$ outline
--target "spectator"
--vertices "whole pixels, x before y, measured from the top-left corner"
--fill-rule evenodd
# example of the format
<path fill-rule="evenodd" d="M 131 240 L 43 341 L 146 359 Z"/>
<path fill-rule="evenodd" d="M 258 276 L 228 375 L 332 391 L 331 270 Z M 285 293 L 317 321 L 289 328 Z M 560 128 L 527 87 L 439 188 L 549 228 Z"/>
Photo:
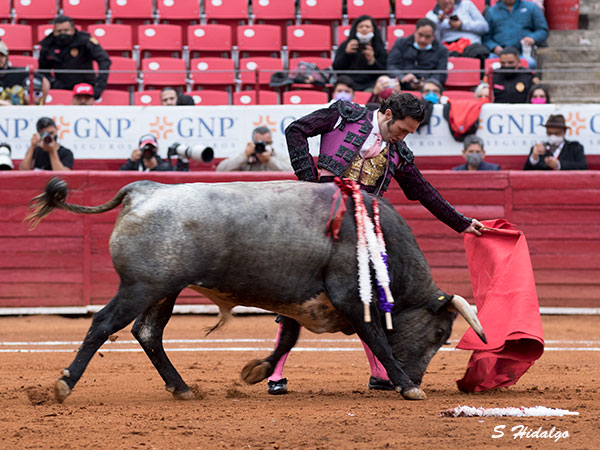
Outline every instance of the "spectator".
<path fill-rule="evenodd" d="M 41 117 L 36 124 L 37 133 L 34 133 L 31 139 L 31 144 L 19 166 L 19 170 L 72 170 L 74 161 L 73 153 L 68 149 L 64 147 L 57 142 L 57 127 L 53 119 L 46 117 Z"/>
<path fill-rule="evenodd" d="M 374 19 L 367 15 L 362 15 L 354 21 L 349 33 L 348 39 L 341 43 L 336 52 L 333 64 L 333 70 L 345 70 L 368 71 L 373 73 L 358 73 L 349 75 L 354 82 L 356 90 L 363 91 L 372 89 L 380 72 L 384 71 L 386 67 L 387 53 L 380 32 Z"/>
<path fill-rule="evenodd" d="M 178 96 L 176 101 L 176 105 L 181 106 L 195 106 L 195 103 L 193 97 L 185 94 L 182 94 Z"/>
<path fill-rule="evenodd" d="M 417 21 L 415 33 L 405 38 L 400 38 L 396 40 L 388 56 L 387 70 L 399 78 L 402 90 L 420 90 L 425 79 L 436 78 L 442 85 L 446 82 L 447 74 L 448 51 L 435 37 L 436 24 L 428 19 L 421 19 Z"/>
<path fill-rule="evenodd" d="M 93 86 L 95 99 L 99 99 L 106 86 L 111 62 L 106 52 L 99 44 L 97 40 L 88 33 L 76 29 L 73 20 L 66 16 L 59 15 L 53 21 L 53 32 L 40 42 L 41 48 L 39 58 L 39 69 L 49 71 L 53 69 L 57 71 L 52 79 L 49 72 L 44 74 L 50 80 L 52 89 L 64 89 L 71 90 L 76 84 L 87 83 Z M 90 72 L 85 73 L 63 72 L 57 72 L 61 70 L 85 70 Z M 97 77 L 93 70 L 93 61 L 97 61 L 99 72 Z"/>
<path fill-rule="evenodd" d="M 353 101 L 355 89 L 353 80 L 348 76 L 344 75 L 340 75 L 337 79 L 333 87 L 332 97 L 332 101 L 342 100 L 347 101 Z"/>
<path fill-rule="evenodd" d="M 495 103 L 527 103 L 527 95 L 532 86 L 539 81 L 532 72 L 522 68 L 520 65 L 520 59 L 518 50 L 512 47 L 509 47 L 502 50 L 500 57 L 500 62 L 501 68 L 493 72 L 493 91 Z"/>
<path fill-rule="evenodd" d="M 550 115 L 547 121 L 543 126 L 546 127 L 547 141 L 543 142 L 539 142 L 534 145 L 524 166 L 524 170 L 587 170 L 588 168 L 583 146 L 578 141 L 567 141 L 565 138 L 567 128 L 564 116 L 560 114 L 555 115 Z"/>
<path fill-rule="evenodd" d="M 544 104 L 551 103 L 550 97 L 548 89 L 544 86 L 539 84 L 534 84 L 531 88 L 528 93 L 527 98 L 527 103 L 538 104 Z"/>
<path fill-rule="evenodd" d="M 473 135 L 468 135 L 463 142 L 463 147 L 462 155 L 467 162 L 451 169 L 455 171 L 478 170 L 500 170 L 500 166 L 496 164 L 490 163 L 484 161 L 485 156 L 484 143 L 480 137 Z"/>
<path fill-rule="evenodd" d="M 28 68 L 22 67 L 12 67 L 9 62 L 9 50 L 5 42 L 0 40 L 0 106 L 34 104 L 42 104 L 45 100 L 47 93 L 50 88 L 50 83 L 45 78 L 38 74 L 34 74 L 34 100 L 29 99 L 29 86 L 30 80 Z"/>
<path fill-rule="evenodd" d="M 434 9 L 429 11 L 426 16 L 436 24 L 436 38 L 448 48 L 450 56 L 459 56 L 479 58 L 483 69 L 485 61 L 489 54 L 489 50 L 482 43 L 481 37 L 490 30 L 488 24 L 476 6 L 470 0 L 464 0 L 457 2 L 453 0 L 437 0 Z"/>
<path fill-rule="evenodd" d="M 432 78 L 424 81 L 421 90 L 421 95 L 424 100 L 433 104 L 439 104 L 443 93 L 443 88 L 440 82 L 436 79 Z"/>
<path fill-rule="evenodd" d="M 177 101 L 178 95 L 175 89 L 171 87 L 163 87 L 160 94 L 161 105 L 164 106 L 172 106 L 177 104 Z"/>
<path fill-rule="evenodd" d="M 131 156 L 126 163 L 121 166 L 119 170 L 153 171 L 171 171 L 172 167 L 166 161 L 162 160 L 158 154 L 158 150 L 159 150 L 157 138 L 151 134 L 147 134 L 142 136 L 139 140 L 137 148 L 133 150 Z"/>
<path fill-rule="evenodd" d="M 483 38 L 483 44 L 494 54 L 499 56 L 503 48 L 514 47 L 528 60 L 530 68 L 536 68 L 536 61 L 530 54 L 532 47 L 543 44 L 549 33 L 547 22 L 541 10 L 532 2 L 520 0 L 499 0 L 495 5 L 487 9 L 485 17 L 489 25 L 489 31 Z"/>
<path fill-rule="evenodd" d="M 0 170 L 12 170 L 14 167 L 11 156 L 11 146 L 6 143 L 0 143 Z"/>
<path fill-rule="evenodd" d="M 292 171 L 287 155 L 283 156 L 275 153 L 272 144 L 272 137 L 270 129 L 264 126 L 255 128 L 252 133 L 252 141 L 247 143 L 245 150 L 237 155 L 226 159 L 220 162 L 215 170 L 219 171 Z"/>
<path fill-rule="evenodd" d="M 489 84 L 484 82 L 485 83 L 480 83 L 477 87 L 474 92 L 474 95 L 475 99 L 484 98 L 489 98 L 490 95 Z"/>
<path fill-rule="evenodd" d="M 400 84 L 396 78 L 392 78 L 387 75 L 383 75 L 378 78 L 374 88 L 371 96 L 366 103 L 366 104 L 369 109 L 378 109 L 381 102 L 386 99 L 390 97 L 393 93 L 400 93 Z"/>
<path fill-rule="evenodd" d="M 85 83 L 81 83 L 74 86 L 73 91 L 72 105 L 80 105 L 78 106 L 87 105 L 94 105 L 94 92 L 93 87 L 89 84 Z"/>

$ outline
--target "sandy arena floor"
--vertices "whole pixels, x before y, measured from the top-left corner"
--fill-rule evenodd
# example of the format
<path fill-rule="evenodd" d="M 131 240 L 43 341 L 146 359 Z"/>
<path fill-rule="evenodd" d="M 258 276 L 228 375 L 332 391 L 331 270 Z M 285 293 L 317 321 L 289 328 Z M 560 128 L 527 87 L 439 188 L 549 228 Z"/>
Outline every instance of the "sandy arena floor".
<path fill-rule="evenodd" d="M 175 401 L 164 388 L 161 379 L 127 329 L 118 333 L 118 341 L 106 344 L 96 355 L 70 397 L 62 404 L 55 404 L 50 390 L 62 368 L 69 365 L 91 322 L 91 318 L 65 318 L 53 316 L 0 317 L 0 449 L 98 448 L 103 449 L 332 449 L 539 448 L 600 449 L 600 324 L 598 316 L 578 317 L 545 316 L 543 320 L 547 351 L 515 387 L 478 394 L 459 393 L 454 382 L 463 375 L 470 352 L 451 351 L 466 329 L 463 319 L 457 319 L 450 347 L 446 346 L 433 359 L 422 385 L 429 398 L 421 402 L 408 402 L 393 392 L 370 392 L 367 388 L 368 366 L 358 339 L 340 334 L 316 335 L 304 330 L 297 346 L 304 350 L 292 352 L 286 367 L 290 394 L 276 397 L 267 394 L 265 381 L 251 387 L 238 381 L 240 368 L 250 359 L 267 356 L 277 330 L 272 316 L 239 316 L 204 342 L 203 328 L 215 323 L 215 316 L 174 316 L 166 330 L 165 340 L 195 340 L 165 343 L 167 353 L 186 381 L 195 387 L 201 399 L 185 402 Z M 578 411 L 581 415 L 561 418 L 439 418 L 440 411 L 460 405 L 495 407 L 540 405 Z M 553 438 L 514 438 L 512 428 L 518 426 L 553 434 Z M 503 437 L 494 428 L 505 424 Z M 557 434 L 564 437 L 555 442 Z"/>

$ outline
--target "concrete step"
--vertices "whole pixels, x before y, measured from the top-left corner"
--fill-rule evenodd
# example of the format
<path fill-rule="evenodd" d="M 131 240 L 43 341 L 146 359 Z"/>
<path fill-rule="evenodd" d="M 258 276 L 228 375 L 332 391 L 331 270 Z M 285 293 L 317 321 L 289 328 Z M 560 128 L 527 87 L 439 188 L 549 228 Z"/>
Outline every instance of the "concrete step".
<path fill-rule="evenodd" d="M 599 0 L 581 0 L 580 3 L 580 15 L 599 14 L 600 14 L 600 2 L 597 1 Z"/>
<path fill-rule="evenodd" d="M 600 46 L 600 29 L 590 29 L 586 30 L 552 30 L 549 35 L 547 42 L 548 46 L 552 48 L 557 47 L 583 47 Z"/>
<path fill-rule="evenodd" d="M 537 55 L 539 65 L 543 68 L 545 63 L 568 63 L 584 61 L 588 63 L 600 63 L 600 44 L 599 46 L 571 47 L 566 46 L 542 48 L 538 50 Z"/>
<path fill-rule="evenodd" d="M 549 90 L 552 102 L 555 103 L 567 103 L 571 102 L 592 103 L 599 101 L 598 95 L 600 94 L 600 80 L 589 81 L 571 80 L 545 80 L 544 78 L 543 83 Z"/>
<path fill-rule="evenodd" d="M 559 80 L 600 81 L 600 63 L 551 63 L 545 62 L 542 69 L 539 72 L 544 82 L 551 80 Z"/>

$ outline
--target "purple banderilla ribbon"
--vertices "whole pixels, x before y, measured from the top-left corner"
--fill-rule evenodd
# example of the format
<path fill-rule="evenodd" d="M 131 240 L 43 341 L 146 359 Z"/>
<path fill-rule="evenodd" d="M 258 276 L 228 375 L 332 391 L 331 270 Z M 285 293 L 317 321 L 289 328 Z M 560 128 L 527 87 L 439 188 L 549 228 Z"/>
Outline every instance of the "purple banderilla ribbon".
<path fill-rule="evenodd" d="M 379 298 L 378 306 L 381 311 L 391 313 L 393 308 L 393 304 L 388 302 L 383 287 L 377 281 L 377 287 Z M 382 252 L 381 256 L 384 262 L 386 269 L 389 274 L 388 267 L 388 257 L 386 253 Z"/>

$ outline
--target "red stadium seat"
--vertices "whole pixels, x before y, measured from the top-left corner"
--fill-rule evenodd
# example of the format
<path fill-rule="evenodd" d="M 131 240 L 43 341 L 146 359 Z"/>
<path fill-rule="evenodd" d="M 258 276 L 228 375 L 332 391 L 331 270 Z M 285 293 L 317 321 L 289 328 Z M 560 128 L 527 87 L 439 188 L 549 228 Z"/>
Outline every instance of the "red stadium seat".
<path fill-rule="evenodd" d="M 96 105 L 111 106 L 130 105 L 130 93 L 125 91 L 117 90 L 106 89 L 104 90 L 100 99 L 95 102 Z"/>
<path fill-rule="evenodd" d="M 134 92 L 134 105 L 139 106 L 161 106 L 160 95 L 161 90 L 143 90 Z"/>
<path fill-rule="evenodd" d="M 183 46 L 182 39 L 182 29 L 180 25 L 160 24 L 152 24 L 150 25 L 143 25 L 139 26 L 137 31 L 138 37 L 138 45 L 141 59 L 150 56 L 177 56 L 181 55 Z"/>
<path fill-rule="evenodd" d="M 23 53 L 31 54 L 33 49 L 32 36 L 32 30 L 29 25 L 15 24 L 0 24 L 0 37 L 6 44 L 10 52 Z"/>
<path fill-rule="evenodd" d="M 106 22 L 106 0 L 62 0 L 62 10 L 63 14 L 73 19 L 82 26 L 83 23 Z"/>
<path fill-rule="evenodd" d="M 388 26 L 386 34 L 387 34 L 387 46 L 388 52 L 392 48 L 397 39 L 407 37 L 413 34 L 415 30 L 415 24 L 404 24 L 402 25 Z"/>
<path fill-rule="evenodd" d="M 37 27 L 36 31 L 36 35 L 34 38 L 38 43 L 45 38 L 45 37 L 53 32 L 53 24 L 42 24 Z"/>
<path fill-rule="evenodd" d="M 372 92 L 356 91 L 354 93 L 354 97 L 353 102 L 363 105 L 365 105 L 369 99 L 372 95 Z"/>
<path fill-rule="evenodd" d="M 481 13 L 482 12 L 483 12 L 485 8 L 486 0 L 471 0 L 475 5 Z"/>
<path fill-rule="evenodd" d="M 435 2 L 432 2 L 420 0 L 398 0 L 395 4 L 395 15 L 397 21 L 409 21 L 413 23 L 419 19 L 424 18 L 429 10 L 433 9 Z"/>
<path fill-rule="evenodd" d="M 274 56 L 279 56 L 281 49 L 281 31 L 280 27 L 273 25 L 249 25 L 247 26 L 241 26 L 237 28 L 237 43 L 240 56 L 245 57 L 251 54 L 255 56 L 263 55 Z"/>
<path fill-rule="evenodd" d="M 389 21 L 391 11 L 390 10 L 390 0 L 347 0 L 347 15 L 350 20 L 355 19 L 363 15 L 368 15 L 375 19 L 384 19 Z M 427 3 L 422 0 L 419 2 Z"/>
<path fill-rule="evenodd" d="M 294 19 L 295 15 L 295 0 L 252 0 L 252 10 L 254 19 L 259 20 L 279 20 Z"/>
<path fill-rule="evenodd" d="M 473 100 L 475 99 L 473 91 L 461 90 L 445 90 L 442 95 L 442 99 L 446 98 L 448 100 Z"/>
<path fill-rule="evenodd" d="M 153 22 L 154 18 L 154 13 L 153 0 L 110 0 L 109 7 L 109 12 L 111 20 L 111 23 L 131 25 L 132 29 L 133 44 L 137 44 L 137 27 L 144 24 L 149 24 Z"/>
<path fill-rule="evenodd" d="M 158 57 L 156 58 L 146 58 L 141 61 L 142 81 L 144 88 L 148 86 L 182 86 L 186 85 L 186 73 L 185 60 L 177 58 Z"/>
<path fill-rule="evenodd" d="M 474 87 L 478 85 L 481 79 L 480 68 L 480 60 L 475 58 L 457 57 L 448 57 L 448 76 L 445 85 L 448 87 Z"/>
<path fill-rule="evenodd" d="M 215 90 L 197 90 L 193 91 L 185 92 L 186 95 L 193 97 L 195 104 L 201 106 L 207 106 L 228 105 L 230 104 L 229 99 L 229 93 L 225 91 Z"/>
<path fill-rule="evenodd" d="M 336 42 L 335 44 L 339 47 L 344 41 L 348 39 L 351 26 L 349 25 L 341 25 L 337 27 L 336 32 Z"/>
<path fill-rule="evenodd" d="M 491 70 L 495 70 L 499 69 L 501 65 L 499 59 L 500 58 L 494 58 L 490 59 L 486 59 L 484 65 L 484 69 L 486 74 L 487 73 Z M 522 58 L 520 60 L 520 66 L 523 68 L 528 68 L 529 66 L 528 62 L 526 59 Z"/>
<path fill-rule="evenodd" d="M 193 58 L 190 62 L 190 76 L 193 87 L 210 85 L 213 86 L 232 87 L 235 83 L 235 71 L 233 59 L 212 57 L 207 57 L 203 58 Z"/>
<path fill-rule="evenodd" d="M 45 101 L 45 105 L 72 105 L 72 100 L 73 94 L 71 90 L 54 89 L 50 89 L 47 96 Z"/>
<path fill-rule="evenodd" d="M 187 22 L 188 24 L 193 22 L 197 23 L 200 19 L 200 2 L 197 0 L 156 0 L 157 11 L 157 15 L 160 20 L 172 21 L 174 20 Z"/>
<path fill-rule="evenodd" d="M 134 87 L 137 83 L 136 61 L 132 58 L 120 57 L 111 57 L 111 65 L 107 84 L 108 86 L 125 88 Z M 94 69 L 97 69 L 96 64 Z"/>
<path fill-rule="evenodd" d="M 331 55 L 331 28 L 325 25 L 300 25 L 298 26 L 291 26 L 287 28 L 287 46 L 290 57 L 307 56 L 320 56 L 322 57 Z"/>
<path fill-rule="evenodd" d="M 7 20 L 12 18 L 11 13 L 11 8 L 10 1 L 0 2 L 0 20 Z"/>
<path fill-rule="evenodd" d="M 284 63 L 282 59 L 269 57 L 251 57 L 249 58 L 240 58 L 239 65 L 240 77 L 242 85 L 251 84 L 255 84 L 256 82 L 255 70 L 259 69 L 259 85 L 268 85 L 273 73 L 283 71 L 284 67 Z"/>
<path fill-rule="evenodd" d="M 238 25 L 248 23 L 248 0 L 204 0 L 204 20 L 212 24 L 217 23 L 223 25 L 229 25 L 232 29 L 232 40 L 234 46 L 237 42 L 237 35 L 236 30 Z"/>
<path fill-rule="evenodd" d="M 53 19 L 57 14 L 57 0 L 32 0 L 30 1 L 14 0 L 13 5 L 15 17 L 16 21 L 34 19 L 38 20 L 43 19 L 47 21 Z M 9 1 L 1 2 L 8 7 Z"/>
<path fill-rule="evenodd" d="M 287 91 L 283 93 L 282 104 L 286 105 L 299 104 L 325 104 L 329 101 L 327 93 L 321 91 L 301 90 L 296 91 Z"/>
<path fill-rule="evenodd" d="M 302 21 L 309 21 L 312 23 L 315 21 L 340 21 L 342 18 L 342 0 L 300 0 L 300 17 Z"/>
<path fill-rule="evenodd" d="M 38 58 L 31 56 L 27 56 L 21 55 L 9 54 L 9 61 L 12 67 L 33 67 L 34 70 L 37 70 L 38 66 Z"/>
<path fill-rule="evenodd" d="M 301 58 L 289 58 L 289 70 L 291 71 L 297 68 L 300 61 L 310 62 L 316 64 L 318 68 L 323 70 L 332 67 L 332 58 L 314 57 L 303 57 Z"/>
<path fill-rule="evenodd" d="M 88 26 L 87 32 L 99 42 L 103 49 L 107 51 L 111 55 L 118 55 L 123 56 L 132 54 L 133 47 L 132 36 L 132 30 L 130 25 L 118 24 L 98 24 Z"/>
<path fill-rule="evenodd" d="M 277 92 L 272 91 L 260 90 L 258 91 L 258 95 L 259 103 L 256 102 L 256 91 L 252 90 L 245 91 L 235 92 L 233 98 L 233 105 L 254 105 L 258 104 L 263 105 L 277 105 L 279 104 Z"/>
<path fill-rule="evenodd" d="M 222 53 L 218 56 L 230 56 L 232 52 L 232 31 L 230 25 L 210 24 L 203 25 L 192 25 L 187 28 L 187 47 L 192 57 L 201 56 L 195 53 L 200 52 L 204 55 L 209 52 L 217 54 Z"/>

